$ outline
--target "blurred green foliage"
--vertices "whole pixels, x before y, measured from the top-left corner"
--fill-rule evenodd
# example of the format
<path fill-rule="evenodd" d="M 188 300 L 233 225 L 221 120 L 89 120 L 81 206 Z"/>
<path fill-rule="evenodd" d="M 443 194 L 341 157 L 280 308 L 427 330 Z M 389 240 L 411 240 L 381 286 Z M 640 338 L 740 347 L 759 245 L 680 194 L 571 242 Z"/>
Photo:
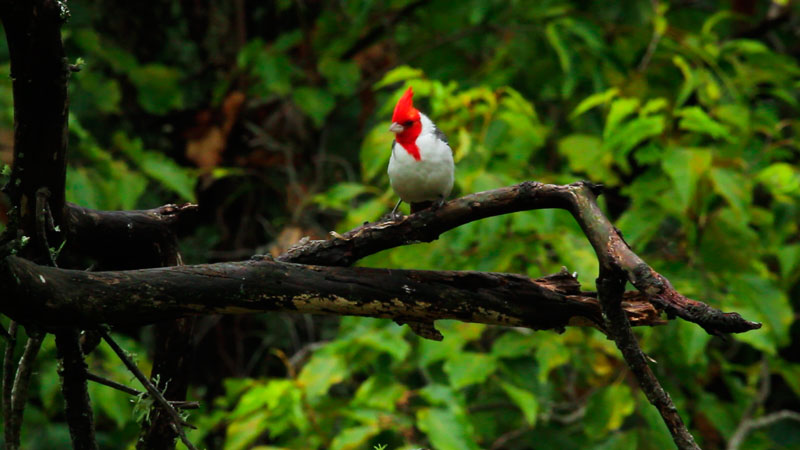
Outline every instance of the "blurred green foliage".
<path fill-rule="evenodd" d="M 189 261 L 221 260 L 282 247 L 283 231 L 322 236 L 328 229 L 345 230 L 386 213 L 395 201 L 386 173 L 392 135 L 386 131 L 395 100 L 408 85 L 414 86 L 417 103 L 449 137 L 458 168 L 454 196 L 532 180 L 559 184 L 585 179 L 607 186 L 601 201 L 631 246 L 682 293 L 764 324 L 762 329 L 722 341 L 679 319 L 659 328 L 638 330 L 644 350 L 659 362 L 653 366 L 703 449 L 723 448 L 744 420 L 800 407 L 800 330 L 796 322 L 800 276 L 800 63 L 798 2 L 539 1 L 370 1 L 315 3 L 280 1 L 270 5 L 213 1 L 199 10 L 165 0 L 146 10 L 132 5 L 107 21 L 111 1 L 75 5 L 64 38 L 70 55 L 86 61 L 71 83 L 69 198 L 83 206 L 111 209 L 157 206 L 161 201 L 200 201 L 211 219 L 186 241 Z M 348 317 L 339 321 L 271 317 L 216 324 L 217 330 L 237 330 L 230 344 L 222 333 L 200 340 L 199 370 L 191 392 L 204 406 L 189 419 L 199 427 L 189 438 L 210 448 L 387 449 L 557 448 L 662 449 L 673 445 L 657 411 L 647 403 L 611 342 L 596 330 L 571 329 L 559 334 L 441 321 L 444 342 L 424 341 L 392 322 Z M 507 271 L 538 277 L 566 266 L 590 290 L 598 269 L 594 252 L 566 211 L 537 211 L 487 219 L 452 230 L 434 243 L 408 246 L 365 258 L 360 264 L 376 267 Z M 50 341 L 40 358 L 38 397 L 26 411 L 26 448 L 45 448 L 41 442 L 66 442 Z M 100 436 L 113 446 L 136 440 L 133 400 L 101 386 L 91 386 Z M 741 449 L 798 448 L 800 424 L 780 422 L 750 432 Z M 102 347 L 90 357 L 91 370 L 125 383 L 131 380 Z M 0 117 L 7 133 L 12 121 L 10 80 L 0 81 Z M 184 150 L 188 141 L 219 160 L 205 167 Z M 238 113 L 227 107 L 232 92 L 242 92 L 247 101 Z M 126 343 L 147 366 L 145 347 L 131 338 Z M 223 148 L 208 144 L 212 130 L 222 130 Z"/>

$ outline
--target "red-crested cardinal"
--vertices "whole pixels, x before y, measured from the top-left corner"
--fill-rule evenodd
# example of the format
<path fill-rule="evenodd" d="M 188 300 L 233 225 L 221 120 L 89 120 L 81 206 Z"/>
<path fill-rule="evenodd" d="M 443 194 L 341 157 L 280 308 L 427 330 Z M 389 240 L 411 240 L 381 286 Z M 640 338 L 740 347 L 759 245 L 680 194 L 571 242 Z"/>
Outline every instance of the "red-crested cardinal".
<path fill-rule="evenodd" d="M 454 179 L 454 163 L 452 151 L 445 136 L 427 116 L 417 110 L 412 104 L 413 91 L 410 86 L 396 104 L 389 129 L 396 137 L 392 144 L 392 152 L 388 168 L 388 173 L 391 185 L 400 198 L 392 213 L 394 215 L 401 202 L 405 201 L 410 204 L 412 214 L 433 205 L 440 206 L 452 190 Z"/>

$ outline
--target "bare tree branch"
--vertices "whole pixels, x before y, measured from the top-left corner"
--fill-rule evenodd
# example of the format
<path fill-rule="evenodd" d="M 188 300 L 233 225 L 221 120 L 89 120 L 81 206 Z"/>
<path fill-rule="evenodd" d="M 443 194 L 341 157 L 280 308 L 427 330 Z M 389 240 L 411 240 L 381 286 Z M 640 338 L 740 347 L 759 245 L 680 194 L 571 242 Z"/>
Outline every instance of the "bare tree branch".
<path fill-rule="evenodd" d="M 597 281 L 598 293 L 606 317 L 609 336 L 613 339 L 629 367 L 636 377 L 642 390 L 651 404 L 657 408 L 670 432 L 677 447 L 682 450 L 687 449 L 699 450 L 693 437 L 684 424 L 668 393 L 661 386 L 658 380 L 650 368 L 626 317 L 621 305 L 626 280 L 621 272 L 601 270 L 601 274 Z"/>
<path fill-rule="evenodd" d="M 170 403 L 164 397 L 161 393 L 143 373 L 138 368 L 129 357 L 127 353 L 114 341 L 106 331 L 102 331 L 102 337 L 105 340 L 127 367 L 146 389 L 149 394 L 153 397 L 170 416 L 172 420 L 177 433 L 186 447 L 191 450 L 196 450 L 183 431 L 184 426 L 195 428 L 183 420 L 180 415 Z"/>
<path fill-rule="evenodd" d="M 783 410 L 763 416 L 757 419 L 748 419 L 742 422 L 728 443 L 727 450 L 738 450 L 743 442 L 751 432 L 759 428 L 770 426 L 782 420 L 794 420 L 800 422 L 800 413 L 788 410 Z"/>
<path fill-rule="evenodd" d="M 8 427 L 6 431 L 6 447 L 9 449 L 15 449 L 20 448 L 20 439 L 23 420 L 24 408 L 27 401 L 30 380 L 32 373 L 35 360 L 41 346 L 43 338 L 42 334 L 28 327 L 26 330 L 29 336 L 26 343 L 25 348 L 17 366 L 17 370 L 15 375 L 10 397 L 10 413 Z"/>
<path fill-rule="evenodd" d="M 18 257 L 7 257 L 5 262 L 20 300 L 3 304 L 4 313 L 29 320 L 37 320 L 44 326 L 57 328 L 65 323 L 78 323 L 87 328 L 103 324 L 144 324 L 192 314 L 235 314 L 265 311 L 368 316 L 427 323 L 435 320 L 451 318 L 464 321 L 542 329 L 562 329 L 569 325 L 603 325 L 601 311 L 594 294 L 582 292 L 576 280 L 566 272 L 534 280 L 521 275 L 477 272 L 427 271 L 310 266 L 276 262 L 268 260 L 109 272 L 89 272 L 59 269 L 38 265 Z M 657 311 L 638 292 L 627 295 L 626 310 L 637 325 L 661 324 Z"/>
<path fill-rule="evenodd" d="M 712 334 L 743 332 L 758 328 L 760 324 L 745 320 L 737 313 L 724 313 L 705 304 L 685 297 L 676 291 L 666 278 L 655 271 L 630 249 L 619 232 L 604 215 L 595 201 L 595 196 L 601 190 L 598 186 L 583 182 L 566 185 L 553 185 L 534 182 L 524 182 L 516 185 L 468 195 L 448 202 L 439 209 L 428 209 L 395 222 L 379 222 L 367 224 L 331 239 L 302 242 L 277 258 L 281 261 L 309 264 L 347 266 L 364 257 L 387 249 L 415 242 L 430 242 L 437 239 L 443 233 L 469 222 L 489 217 L 521 211 L 554 208 L 568 210 L 580 225 L 596 252 L 601 265 L 618 267 L 624 270 L 628 280 L 657 306 L 688 321 L 696 323 Z"/>

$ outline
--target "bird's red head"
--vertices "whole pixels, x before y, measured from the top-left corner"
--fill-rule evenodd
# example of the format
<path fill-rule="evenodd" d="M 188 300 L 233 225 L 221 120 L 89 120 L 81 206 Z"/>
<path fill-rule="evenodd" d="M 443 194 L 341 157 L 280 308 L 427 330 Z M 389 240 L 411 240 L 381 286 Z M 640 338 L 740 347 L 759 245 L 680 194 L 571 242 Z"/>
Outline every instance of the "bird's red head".
<path fill-rule="evenodd" d="M 396 104 L 392 118 L 392 123 L 389 129 L 396 134 L 396 140 L 410 154 L 417 160 L 420 160 L 419 150 L 416 144 L 416 140 L 422 129 L 419 112 L 413 105 L 413 91 L 410 86 Z"/>
<path fill-rule="evenodd" d="M 396 104 L 392 118 L 392 122 L 397 123 L 402 125 L 409 121 L 419 121 L 419 112 L 413 105 L 413 97 L 414 93 L 412 87 L 409 87 L 401 97 Z"/>

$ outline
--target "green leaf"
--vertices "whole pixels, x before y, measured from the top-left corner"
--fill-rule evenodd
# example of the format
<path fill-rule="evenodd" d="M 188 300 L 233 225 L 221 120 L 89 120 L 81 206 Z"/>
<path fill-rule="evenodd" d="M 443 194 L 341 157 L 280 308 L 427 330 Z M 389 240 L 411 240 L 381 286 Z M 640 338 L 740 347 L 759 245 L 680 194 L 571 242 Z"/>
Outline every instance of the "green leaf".
<path fill-rule="evenodd" d="M 684 79 L 679 92 L 674 103 L 676 108 L 684 104 L 689 97 L 696 88 L 697 84 L 696 76 L 689 64 L 682 56 L 676 55 L 672 58 L 673 63 L 678 67 Z"/>
<path fill-rule="evenodd" d="M 136 86 L 140 105 L 149 113 L 157 115 L 163 115 L 174 109 L 180 109 L 184 106 L 183 95 L 184 90 L 181 85 L 182 73 L 177 69 L 158 64 L 147 64 L 133 69 L 129 74 L 132 83 Z"/>
<path fill-rule="evenodd" d="M 331 450 L 357 450 L 364 449 L 369 440 L 380 432 L 380 428 L 376 426 L 360 426 L 342 430 L 332 441 L 330 447 Z"/>
<path fill-rule="evenodd" d="M 374 330 L 369 333 L 363 334 L 353 339 L 353 344 L 361 345 L 391 355 L 396 361 L 404 361 L 411 348 L 407 341 L 402 338 L 403 328 L 391 324 L 390 328 L 385 328 Z"/>
<path fill-rule="evenodd" d="M 664 130 L 665 123 L 663 115 L 653 115 L 649 116 L 640 116 L 627 121 L 616 127 L 614 131 L 604 142 L 603 148 L 607 151 L 613 151 L 614 155 L 614 160 L 623 168 L 627 169 L 628 165 L 626 158 L 629 152 L 635 147 L 649 138 L 660 135 Z"/>
<path fill-rule="evenodd" d="M 359 158 L 361 165 L 361 172 L 365 182 L 374 181 L 379 175 L 386 176 L 386 186 L 388 186 L 388 177 L 386 173 L 388 166 L 388 162 L 391 155 L 391 147 L 394 137 L 393 133 L 388 131 L 390 124 L 389 122 L 381 122 L 370 130 L 365 137 L 361 146 Z"/>
<path fill-rule="evenodd" d="M 547 40 L 555 52 L 564 75 L 564 80 L 561 92 L 564 97 L 571 95 L 576 83 L 575 75 L 573 72 L 572 61 L 569 47 L 564 40 L 560 30 L 556 21 L 550 21 L 545 28 L 545 35 Z"/>
<path fill-rule="evenodd" d="M 729 142 L 734 140 L 733 136 L 726 126 L 716 121 L 701 108 L 697 106 L 690 106 L 677 111 L 677 115 L 681 118 L 679 125 L 680 129 L 708 135 L 716 139 L 723 139 Z"/>
<path fill-rule="evenodd" d="M 586 173 L 591 180 L 600 181 L 611 186 L 619 184 L 619 180 L 611 167 L 613 163 L 613 155 L 609 152 L 605 151 L 601 140 L 597 137 L 592 135 L 578 134 L 574 134 L 561 139 L 558 144 L 559 153 L 566 156 L 571 170 L 578 173 Z"/>
<path fill-rule="evenodd" d="M 464 417 L 455 415 L 452 411 L 446 409 L 434 408 L 424 408 L 417 411 L 417 425 L 428 437 L 433 448 L 440 450 L 476 450 L 479 448 L 476 444 L 470 427 L 467 421 Z"/>
<path fill-rule="evenodd" d="M 716 192 L 726 199 L 732 210 L 739 216 L 740 220 L 747 220 L 748 214 L 748 207 L 751 202 L 751 194 L 750 183 L 738 172 L 728 168 L 715 168 L 711 169 L 710 175 Z"/>
<path fill-rule="evenodd" d="M 789 329 L 794 320 L 792 308 L 785 293 L 769 280 L 753 275 L 746 274 L 736 277 L 730 281 L 730 293 L 727 297 L 732 310 L 736 311 L 747 319 L 764 323 L 762 328 L 746 333 L 736 334 L 737 339 L 748 343 L 758 349 L 771 355 L 776 355 L 777 349 L 789 343 Z"/>
<path fill-rule="evenodd" d="M 347 210 L 360 195 L 370 192 L 377 193 L 373 187 L 358 183 L 341 182 L 334 185 L 326 192 L 315 196 L 314 200 L 319 206 L 332 209 L 343 210 Z"/>
<path fill-rule="evenodd" d="M 636 112 L 640 104 L 638 98 L 619 98 L 612 103 L 608 116 L 607 115 L 603 136 L 604 140 L 609 139 L 624 119 Z"/>
<path fill-rule="evenodd" d="M 465 351 L 450 356 L 443 366 L 444 371 L 448 374 L 451 386 L 456 389 L 460 389 L 469 385 L 485 381 L 497 368 L 496 360 L 490 355 Z"/>
<path fill-rule="evenodd" d="M 609 432 L 620 428 L 625 418 L 633 413 L 635 404 L 629 387 L 623 384 L 615 384 L 610 386 L 602 388 L 591 397 L 587 405 L 586 414 L 583 424 L 585 433 L 592 438 L 599 438 L 605 436 Z"/>
<path fill-rule="evenodd" d="M 667 150 L 662 161 L 662 168 L 670 177 L 673 181 L 673 187 L 677 194 L 681 210 L 685 211 L 689 209 L 696 193 L 698 183 L 702 176 L 707 172 L 711 165 L 712 157 L 710 150 L 699 148 L 683 149 L 685 148 L 673 148 Z"/>
<path fill-rule="evenodd" d="M 382 79 L 373 85 L 373 89 L 377 90 L 395 83 L 416 79 L 423 78 L 424 74 L 422 70 L 403 65 L 391 70 L 384 75 Z"/>
<path fill-rule="evenodd" d="M 770 165 L 759 172 L 756 178 L 758 182 L 765 186 L 778 200 L 789 203 L 793 201 L 791 197 L 795 197 L 800 196 L 800 175 L 794 165 L 782 162 L 778 162 Z"/>
<path fill-rule="evenodd" d="M 298 377 L 297 381 L 304 389 L 308 397 L 318 397 L 324 395 L 332 385 L 343 381 L 350 372 L 344 359 L 337 353 L 330 353 L 321 351 L 314 354 L 310 360 L 303 368 Z"/>
<path fill-rule="evenodd" d="M 572 120 L 582 115 L 588 111 L 598 106 L 606 104 L 619 94 L 619 89 L 615 87 L 602 92 L 591 95 L 580 102 L 570 115 L 568 119 Z"/>
<path fill-rule="evenodd" d="M 682 321 L 677 321 L 673 323 L 678 329 L 678 339 L 680 343 L 680 348 L 686 356 L 686 362 L 691 363 L 698 363 L 704 355 L 704 351 L 708 342 L 712 337 L 701 328 L 693 324 Z"/>
<path fill-rule="evenodd" d="M 321 89 L 306 87 L 296 88 L 292 93 L 292 98 L 294 103 L 304 112 L 309 116 L 317 127 L 321 127 L 327 116 L 335 106 L 335 98 L 328 92 Z"/>
<path fill-rule="evenodd" d="M 369 378 L 359 387 L 354 396 L 351 404 L 355 406 L 373 407 L 374 408 L 393 412 L 396 408 L 396 403 L 408 390 L 405 386 L 397 382 L 394 377 L 387 374 L 382 373 L 374 375 Z"/>
<path fill-rule="evenodd" d="M 668 101 L 664 98 L 659 98 L 651 99 L 640 109 L 639 114 L 644 116 L 656 113 L 665 110 L 668 106 Z"/>
<path fill-rule="evenodd" d="M 130 139 L 121 132 L 115 134 L 113 138 L 114 144 L 140 168 L 145 174 L 180 196 L 185 201 L 196 202 L 194 188 L 196 182 L 196 178 L 193 170 L 182 167 L 166 156 L 158 152 L 144 149 L 141 139 Z"/>
<path fill-rule="evenodd" d="M 546 383 L 549 373 L 554 369 L 569 362 L 570 353 L 561 340 L 561 339 L 552 338 L 548 339 L 543 339 L 539 341 L 536 351 L 535 357 L 537 363 L 538 381 L 543 384 Z"/>
<path fill-rule="evenodd" d="M 537 341 L 532 334 L 527 334 L 513 329 L 508 330 L 495 340 L 492 346 L 491 354 L 496 358 L 514 358 L 526 356 L 530 356 L 534 352 Z"/>
<path fill-rule="evenodd" d="M 501 382 L 501 386 L 508 396 L 522 411 L 529 426 L 534 426 L 536 423 L 539 406 L 537 398 L 530 392 L 506 382 Z"/>
<path fill-rule="evenodd" d="M 353 94 L 358 86 L 360 78 L 360 70 L 357 64 L 352 61 L 341 61 L 331 58 L 326 58 L 321 60 L 318 65 L 319 71 L 328 81 L 328 86 L 331 92 L 336 95 L 349 96 Z"/>

